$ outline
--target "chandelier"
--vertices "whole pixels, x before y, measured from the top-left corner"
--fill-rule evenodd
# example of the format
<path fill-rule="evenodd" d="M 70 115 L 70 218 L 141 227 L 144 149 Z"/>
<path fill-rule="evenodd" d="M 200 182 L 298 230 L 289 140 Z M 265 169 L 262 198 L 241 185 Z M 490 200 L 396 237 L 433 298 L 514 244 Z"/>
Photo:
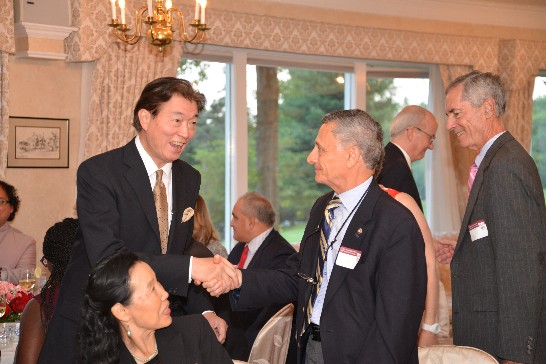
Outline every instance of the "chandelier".
<path fill-rule="evenodd" d="M 159 47 L 159 52 L 163 51 L 163 47 L 169 45 L 173 40 L 173 33 L 179 32 L 178 38 L 183 41 L 193 44 L 201 43 L 205 37 L 205 33 L 209 28 L 206 27 L 205 16 L 205 9 L 207 4 L 207 0 L 196 0 L 194 21 L 190 24 L 190 31 L 186 31 L 184 16 L 183 12 L 172 5 L 172 0 L 155 0 L 155 6 L 152 6 L 153 0 L 147 0 L 147 4 L 140 7 L 136 10 L 135 21 L 135 28 L 134 33 L 130 34 L 131 29 L 127 27 L 125 16 L 125 0 L 111 0 L 112 22 L 108 25 L 113 28 L 113 32 L 119 40 L 132 45 L 136 44 L 140 40 L 142 33 L 142 26 L 147 30 L 147 38 L 150 44 L 154 45 Z M 121 20 L 117 19 L 117 6 L 120 10 Z"/>

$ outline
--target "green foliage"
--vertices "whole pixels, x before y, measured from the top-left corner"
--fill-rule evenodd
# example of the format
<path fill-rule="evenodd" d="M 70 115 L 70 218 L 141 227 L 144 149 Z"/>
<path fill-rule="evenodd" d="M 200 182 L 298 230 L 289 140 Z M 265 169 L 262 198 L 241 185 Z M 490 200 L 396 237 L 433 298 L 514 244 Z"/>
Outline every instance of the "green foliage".
<path fill-rule="evenodd" d="M 544 96 L 533 100 L 533 116 L 532 133 L 531 154 L 537 165 L 543 186 L 546 184 L 546 96 Z"/>

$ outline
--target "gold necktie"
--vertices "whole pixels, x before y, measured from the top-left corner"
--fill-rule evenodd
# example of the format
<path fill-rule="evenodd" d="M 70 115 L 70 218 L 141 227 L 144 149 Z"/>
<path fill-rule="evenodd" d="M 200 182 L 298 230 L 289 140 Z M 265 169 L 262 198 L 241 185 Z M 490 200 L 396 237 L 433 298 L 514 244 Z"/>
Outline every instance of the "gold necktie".
<path fill-rule="evenodd" d="M 165 254 L 167 251 L 168 235 L 168 205 L 167 200 L 166 189 L 164 184 L 162 180 L 163 171 L 160 169 L 156 171 L 156 182 L 153 191 L 154 199 L 159 227 L 161 246 L 162 254 Z"/>

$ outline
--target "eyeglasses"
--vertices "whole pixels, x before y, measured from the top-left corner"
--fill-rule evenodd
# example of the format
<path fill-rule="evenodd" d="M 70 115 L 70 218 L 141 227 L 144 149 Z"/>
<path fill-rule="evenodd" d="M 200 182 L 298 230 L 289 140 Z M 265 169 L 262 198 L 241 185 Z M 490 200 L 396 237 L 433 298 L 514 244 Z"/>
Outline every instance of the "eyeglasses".
<path fill-rule="evenodd" d="M 10 202 L 9 200 L 1 199 L 0 200 L 0 206 L 6 205 L 10 203 Z"/>
<path fill-rule="evenodd" d="M 48 262 L 46 258 L 45 257 L 44 255 L 40 260 L 41 264 L 45 267 L 47 268 L 48 264 Z"/>
<path fill-rule="evenodd" d="M 424 131 L 418 127 L 414 127 L 414 128 L 428 136 L 430 140 L 430 144 L 431 144 L 435 141 L 436 137 L 435 135 L 432 135 Z"/>

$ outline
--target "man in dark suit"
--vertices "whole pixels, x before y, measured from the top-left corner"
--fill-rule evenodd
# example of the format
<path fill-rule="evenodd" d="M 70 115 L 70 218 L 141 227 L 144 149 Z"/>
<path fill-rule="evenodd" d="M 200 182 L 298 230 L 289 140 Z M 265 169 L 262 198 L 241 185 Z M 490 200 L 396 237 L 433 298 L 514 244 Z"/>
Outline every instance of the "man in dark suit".
<path fill-rule="evenodd" d="M 254 308 L 271 304 L 283 304 L 297 300 L 297 321 L 298 359 L 303 363 L 349 364 L 368 363 L 418 363 L 417 348 L 417 337 L 426 294 L 426 269 L 423 238 L 412 213 L 382 190 L 373 179 L 374 171 L 380 165 L 383 154 L 382 133 L 380 125 L 362 110 L 345 110 L 328 113 L 324 117 L 314 147 L 306 160 L 315 168 L 315 180 L 330 187 L 334 190 L 321 196 L 312 207 L 299 252 L 288 259 L 288 269 L 272 270 L 239 270 L 243 285 L 230 295 L 235 308 Z M 204 284 L 213 295 L 221 292 L 212 281 Z"/>
<path fill-rule="evenodd" d="M 435 135 L 438 125 L 434 115 L 429 111 L 419 106 L 411 105 L 401 110 L 395 117 L 390 127 L 390 131 L 391 141 L 385 147 L 385 155 L 382 168 L 377 178 L 377 182 L 385 186 L 408 194 L 412 196 L 422 210 L 422 204 L 418 189 L 411 170 L 411 163 L 422 159 L 428 149 L 432 150 L 434 146 Z"/>
<path fill-rule="evenodd" d="M 502 363 L 546 363 L 546 211 L 543 191 L 536 165 L 529 155 L 504 127 L 502 119 L 505 109 L 505 94 L 500 78 L 496 75 L 474 71 L 453 81 L 446 89 L 446 99 L 447 129 L 455 135 L 459 145 L 478 152 L 469 182 L 470 190 L 468 202 L 456 247 L 442 244 L 437 245 L 437 255 L 440 262 L 445 263 L 451 261 L 453 312 L 453 335 L 455 344 L 477 347 L 492 354 Z"/>
<path fill-rule="evenodd" d="M 188 81 L 169 77 L 155 80 L 146 85 L 135 107 L 133 124 L 138 133 L 137 137 L 123 147 L 95 156 L 80 165 L 77 178 L 77 205 L 81 236 L 73 249 L 71 260 L 65 272 L 55 313 L 49 325 L 45 342 L 40 357 L 39 363 L 72 363 L 78 354 L 76 339 L 81 306 L 88 275 L 92 266 L 99 260 L 116 252 L 125 250 L 134 251 L 153 268 L 160 282 L 171 295 L 189 296 L 187 311 L 191 313 L 202 312 L 211 309 L 211 304 L 202 293 L 191 288 L 191 279 L 198 282 L 216 277 L 222 281 L 222 286 L 236 284 L 231 280 L 236 278 L 235 271 L 228 261 L 215 258 L 218 264 L 213 264 L 213 258 L 197 258 L 182 254 L 191 241 L 193 226 L 193 211 L 200 185 L 200 173 L 178 158 L 187 144 L 193 137 L 199 112 L 203 109 L 206 101 L 204 95 L 194 90 Z M 212 312 L 207 312 L 205 316 L 221 340 L 225 337 L 226 323 Z M 155 190 L 160 197 L 155 198 Z"/>
<path fill-rule="evenodd" d="M 277 269 L 286 268 L 286 259 L 297 251 L 273 228 L 275 221 L 275 212 L 269 200 L 255 192 L 248 192 L 239 198 L 235 204 L 232 211 L 231 227 L 233 228 L 233 238 L 239 242 L 229 254 L 228 259 L 232 264 L 237 265 L 241 269 Z M 259 331 L 271 316 L 273 316 L 283 305 L 272 305 L 259 309 L 244 311 L 230 311 L 226 295 L 219 298 L 227 303 L 227 313 L 228 332 L 225 346 L 233 359 L 248 360 L 251 348 Z M 217 313 L 222 317 L 222 313 Z"/>

